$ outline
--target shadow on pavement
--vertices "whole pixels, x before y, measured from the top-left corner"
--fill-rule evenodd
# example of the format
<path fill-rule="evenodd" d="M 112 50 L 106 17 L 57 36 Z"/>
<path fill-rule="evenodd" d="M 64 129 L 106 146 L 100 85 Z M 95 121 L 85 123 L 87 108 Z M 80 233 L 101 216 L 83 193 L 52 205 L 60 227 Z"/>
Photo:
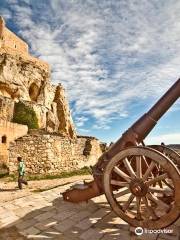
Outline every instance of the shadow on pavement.
<path fill-rule="evenodd" d="M 48 206 L 31 211 L 22 217 L 18 220 L 10 224 L 5 227 L 0 229 L 0 240 L 13 240 L 36 239 L 42 239 L 40 240 L 49 239 L 72 240 L 77 240 L 79 239 L 84 240 L 88 239 L 93 240 L 103 239 L 104 240 L 116 240 L 131 239 L 129 233 L 128 229 L 128 225 L 121 220 L 122 224 L 116 219 L 118 219 L 114 213 L 112 213 L 107 203 L 105 202 L 98 202 L 90 201 L 87 203 L 79 204 L 75 204 L 66 202 L 60 197 L 53 201 L 48 203 Z M 21 208 L 16 212 L 18 216 L 23 212 L 23 208 Z M 31 206 L 35 208 L 35 202 L 32 202 Z"/>
<path fill-rule="evenodd" d="M 32 195 L 31 197 L 18 199 L 19 203 L 23 206 L 13 210 L 14 215 L 19 217 L 18 221 L 14 221 L 0 229 L 0 240 L 23 240 L 27 239 L 42 240 L 48 239 L 63 240 L 133 240 L 142 240 L 169 239 L 178 240 L 178 231 L 180 230 L 179 226 L 172 235 L 161 236 L 157 235 L 151 236 L 142 235 L 141 237 L 135 236 L 133 232 L 130 229 L 129 225 L 114 214 L 103 196 L 95 198 L 87 203 L 75 204 L 63 201 L 62 197 L 57 197 L 57 193 L 53 195 L 56 192 L 51 192 L 52 196 L 49 191 L 36 195 Z M 24 200 L 27 199 L 27 202 Z"/>

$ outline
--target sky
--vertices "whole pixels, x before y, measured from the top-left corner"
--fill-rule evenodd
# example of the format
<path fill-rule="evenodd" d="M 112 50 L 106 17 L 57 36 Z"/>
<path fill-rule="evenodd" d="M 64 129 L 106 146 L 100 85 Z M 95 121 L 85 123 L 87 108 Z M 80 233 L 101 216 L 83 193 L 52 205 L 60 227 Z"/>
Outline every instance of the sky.
<path fill-rule="evenodd" d="M 4 17 L 9 28 L 28 43 L 31 54 L 48 62 L 51 67 L 51 79 L 54 84 L 62 83 L 66 90 L 66 94 L 70 104 L 71 113 L 79 135 L 94 136 L 105 142 L 115 142 L 121 135 L 125 131 L 159 99 L 180 76 L 180 1 L 176 0 L 62 0 L 0 0 L 0 14 Z M 144 142 L 148 144 L 171 143 L 180 143 L 180 104 L 179 99 L 161 119 Z"/>

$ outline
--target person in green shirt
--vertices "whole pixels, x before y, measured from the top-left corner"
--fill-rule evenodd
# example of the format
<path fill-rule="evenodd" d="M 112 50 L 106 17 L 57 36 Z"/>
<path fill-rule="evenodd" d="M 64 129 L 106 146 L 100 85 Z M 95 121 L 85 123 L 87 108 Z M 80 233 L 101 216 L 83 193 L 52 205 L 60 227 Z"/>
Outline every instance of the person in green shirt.
<path fill-rule="evenodd" d="M 25 169 L 25 165 L 23 159 L 22 161 L 22 157 L 18 156 L 20 157 L 17 157 L 18 163 L 18 185 L 19 189 L 22 189 L 22 184 L 28 185 L 27 181 L 25 180 L 24 179 Z"/>

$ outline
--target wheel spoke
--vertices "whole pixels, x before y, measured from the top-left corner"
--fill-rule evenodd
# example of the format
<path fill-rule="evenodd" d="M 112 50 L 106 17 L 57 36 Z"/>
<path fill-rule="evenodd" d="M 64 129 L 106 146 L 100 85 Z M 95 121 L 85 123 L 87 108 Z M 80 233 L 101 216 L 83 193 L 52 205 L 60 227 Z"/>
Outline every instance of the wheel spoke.
<path fill-rule="evenodd" d="M 122 207 L 123 210 L 126 211 L 127 211 L 127 210 L 134 199 L 136 197 L 132 194 L 131 194 L 126 202 Z"/>
<path fill-rule="evenodd" d="M 141 218 L 141 197 L 136 197 L 137 213 L 137 219 L 140 220 Z"/>
<path fill-rule="evenodd" d="M 151 173 L 155 166 L 156 165 L 155 162 L 152 161 L 149 166 L 144 175 L 143 178 L 144 182 L 148 177 L 150 173 Z"/>
<path fill-rule="evenodd" d="M 148 181 L 146 183 L 148 186 L 153 184 L 159 181 L 166 179 L 168 176 L 166 172 L 165 174 L 163 174 Z"/>
<path fill-rule="evenodd" d="M 111 180 L 111 184 L 117 186 L 127 187 L 130 185 L 126 182 L 123 182 L 115 180 Z"/>
<path fill-rule="evenodd" d="M 117 198 L 123 196 L 131 192 L 130 191 L 130 190 L 126 188 L 127 189 L 122 190 L 121 188 L 122 191 L 119 192 L 114 195 L 116 199 Z"/>
<path fill-rule="evenodd" d="M 126 157 L 123 161 L 125 166 L 129 173 L 132 178 L 135 178 L 136 176 L 136 175 L 128 159 Z"/>
<path fill-rule="evenodd" d="M 154 192 L 167 194 L 172 193 L 172 190 L 170 189 L 165 188 L 167 189 L 165 189 L 157 187 L 149 187 L 149 192 L 153 192 L 152 193 Z"/>
<path fill-rule="evenodd" d="M 114 168 L 114 172 L 116 173 L 123 178 L 128 182 L 130 182 L 131 179 L 130 178 L 126 173 L 121 170 L 116 166 Z"/>
<path fill-rule="evenodd" d="M 162 180 L 168 187 L 174 191 L 174 189 L 166 180 Z"/>
<path fill-rule="evenodd" d="M 145 156 L 142 156 L 142 160 L 143 159 L 145 164 L 147 168 L 147 170 L 150 166 L 148 163 L 148 162 Z M 152 171 L 150 175 L 152 176 L 150 177 L 153 177 Z"/>
<path fill-rule="evenodd" d="M 136 156 L 136 173 L 138 178 L 142 178 L 142 167 L 141 163 L 142 159 L 141 161 L 141 156 Z"/>
<path fill-rule="evenodd" d="M 169 206 L 161 200 L 159 199 L 155 196 L 150 193 L 147 194 L 148 199 L 149 199 L 155 203 L 159 206 L 163 208 L 161 209 L 169 210 Z"/>
<path fill-rule="evenodd" d="M 155 212 L 154 210 L 150 205 L 150 204 L 149 200 L 145 197 L 143 197 L 143 202 L 144 202 L 148 212 L 149 212 L 149 214 L 152 218 L 153 219 L 155 220 L 159 218 L 158 217 Z"/>
<path fill-rule="evenodd" d="M 160 181 L 158 181 L 158 184 L 160 188 L 163 188 L 162 182 Z"/>

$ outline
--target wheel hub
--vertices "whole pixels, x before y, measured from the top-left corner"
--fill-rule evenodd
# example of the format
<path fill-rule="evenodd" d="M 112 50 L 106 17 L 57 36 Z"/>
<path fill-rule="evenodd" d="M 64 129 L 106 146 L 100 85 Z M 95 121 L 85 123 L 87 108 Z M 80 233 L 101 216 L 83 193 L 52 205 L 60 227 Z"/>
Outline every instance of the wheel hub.
<path fill-rule="evenodd" d="M 138 197 L 142 197 L 146 195 L 148 191 L 148 186 L 144 183 L 142 179 L 133 179 L 130 184 L 129 187 L 130 187 L 130 191 L 136 196 Z"/>

